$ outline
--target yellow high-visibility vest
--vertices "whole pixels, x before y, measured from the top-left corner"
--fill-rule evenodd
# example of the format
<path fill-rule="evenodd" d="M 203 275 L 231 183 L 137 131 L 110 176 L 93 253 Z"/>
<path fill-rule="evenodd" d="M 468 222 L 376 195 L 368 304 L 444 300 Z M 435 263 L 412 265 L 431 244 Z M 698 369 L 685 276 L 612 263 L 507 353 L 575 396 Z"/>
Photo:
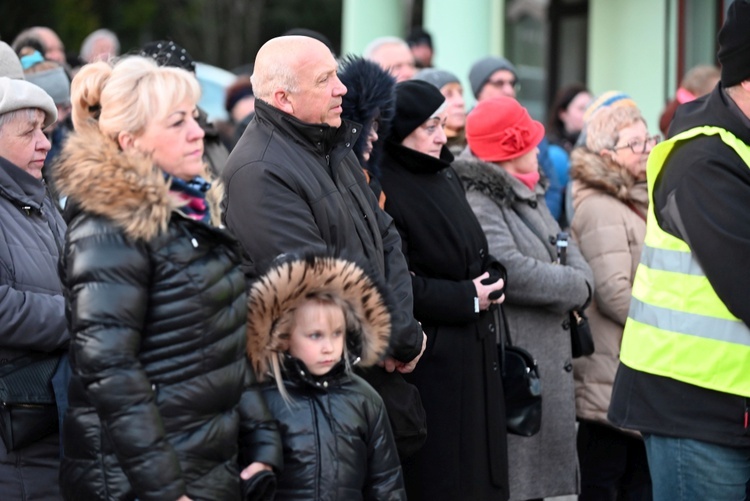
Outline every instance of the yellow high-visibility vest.
<path fill-rule="evenodd" d="M 705 126 L 688 130 L 656 146 L 649 156 L 647 168 L 649 200 L 646 235 L 640 263 L 635 276 L 630 309 L 623 336 L 620 359 L 623 364 L 635 370 L 670 378 L 704 388 L 741 396 L 750 397 L 750 328 L 742 321 L 730 313 L 709 282 L 686 242 L 667 233 L 659 227 L 654 214 L 653 190 L 655 181 L 667 157 L 677 143 L 701 135 L 718 135 L 724 143 L 735 151 L 750 169 L 750 147 L 722 128 Z"/>

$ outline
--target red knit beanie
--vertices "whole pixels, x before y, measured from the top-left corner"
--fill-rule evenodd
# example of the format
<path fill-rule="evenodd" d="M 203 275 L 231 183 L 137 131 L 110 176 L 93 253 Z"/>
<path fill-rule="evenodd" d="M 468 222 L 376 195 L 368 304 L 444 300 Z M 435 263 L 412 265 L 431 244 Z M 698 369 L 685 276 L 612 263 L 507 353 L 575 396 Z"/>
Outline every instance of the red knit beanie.
<path fill-rule="evenodd" d="M 467 141 L 471 151 L 483 161 L 496 162 L 509 160 L 522 156 L 537 147 L 544 137 L 544 126 L 539 122 L 532 119 L 527 110 L 513 98 L 503 96 L 479 102 L 473 110 L 467 116 L 465 129 Z"/>

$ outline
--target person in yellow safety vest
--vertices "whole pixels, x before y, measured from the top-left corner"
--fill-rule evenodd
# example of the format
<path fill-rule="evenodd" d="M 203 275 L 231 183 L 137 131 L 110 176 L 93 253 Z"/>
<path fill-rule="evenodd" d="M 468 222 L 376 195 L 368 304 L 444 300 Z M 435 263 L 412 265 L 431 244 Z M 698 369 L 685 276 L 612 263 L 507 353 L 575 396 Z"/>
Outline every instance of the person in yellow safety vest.
<path fill-rule="evenodd" d="M 621 364 L 617 373 L 608 418 L 618 426 L 640 431 L 644 436 L 652 479 L 654 500 L 713 500 L 744 499 L 750 475 L 750 267 L 745 261 L 750 253 L 750 94 L 750 5 L 746 0 L 734 0 L 720 33 L 718 58 L 722 66 L 721 81 L 709 95 L 679 107 L 669 131 L 670 139 L 652 150 L 647 169 L 650 203 L 644 248 L 634 282 L 631 305 L 621 347 Z"/>

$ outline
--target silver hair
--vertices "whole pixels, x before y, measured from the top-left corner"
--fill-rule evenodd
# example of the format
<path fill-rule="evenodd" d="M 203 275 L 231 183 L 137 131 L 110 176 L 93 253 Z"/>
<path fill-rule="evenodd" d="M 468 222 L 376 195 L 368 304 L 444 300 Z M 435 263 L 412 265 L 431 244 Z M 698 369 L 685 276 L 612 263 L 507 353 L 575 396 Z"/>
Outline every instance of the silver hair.
<path fill-rule="evenodd" d="M 120 43 L 116 34 L 110 30 L 103 28 L 94 31 L 87 36 L 82 43 L 80 51 L 80 56 L 84 61 L 88 61 L 93 51 L 95 42 L 99 39 L 107 39 L 112 42 L 115 50 L 115 54 L 119 54 L 120 48 Z"/>
<path fill-rule="evenodd" d="M 299 82 L 296 74 L 287 62 L 280 61 L 264 69 L 263 74 L 259 74 L 255 70 L 250 79 L 253 91 L 255 97 L 267 102 L 271 102 L 273 93 L 276 89 L 281 88 L 290 93 L 294 93 L 299 91 Z"/>
<path fill-rule="evenodd" d="M 377 52 L 381 47 L 388 45 L 400 45 L 409 48 L 408 44 L 403 39 L 393 36 L 383 36 L 385 37 L 380 37 L 373 40 L 366 46 L 363 52 L 363 57 L 366 59 L 372 59 L 373 54 Z"/>
<path fill-rule="evenodd" d="M 0 115 L 0 134 L 2 134 L 2 131 L 5 124 L 12 122 L 18 118 L 23 117 L 24 113 L 28 121 L 32 121 L 35 120 L 38 112 L 45 113 L 37 108 L 24 108 L 22 109 L 14 110 Z"/>

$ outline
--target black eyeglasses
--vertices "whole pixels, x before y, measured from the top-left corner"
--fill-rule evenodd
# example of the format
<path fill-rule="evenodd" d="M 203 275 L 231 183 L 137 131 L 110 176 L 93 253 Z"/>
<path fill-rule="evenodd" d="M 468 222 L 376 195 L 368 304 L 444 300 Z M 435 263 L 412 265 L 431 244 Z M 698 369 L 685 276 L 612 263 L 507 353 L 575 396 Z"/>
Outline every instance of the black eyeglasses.
<path fill-rule="evenodd" d="M 636 154 L 640 154 L 645 153 L 648 147 L 653 147 L 660 142 L 662 136 L 658 135 L 648 136 L 644 139 L 640 139 L 632 141 L 630 143 L 617 147 L 613 147 L 612 150 L 615 151 L 622 149 L 629 148 L 632 152 Z"/>
<path fill-rule="evenodd" d="M 512 86 L 517 92 L 520 88 L 520 85 L 517 79 L 508 80 L 500 79 L 495 80 L 488 80 L 487 83 L 488 84 L 499 89 L 500 89 L 508 85 Z"/>

